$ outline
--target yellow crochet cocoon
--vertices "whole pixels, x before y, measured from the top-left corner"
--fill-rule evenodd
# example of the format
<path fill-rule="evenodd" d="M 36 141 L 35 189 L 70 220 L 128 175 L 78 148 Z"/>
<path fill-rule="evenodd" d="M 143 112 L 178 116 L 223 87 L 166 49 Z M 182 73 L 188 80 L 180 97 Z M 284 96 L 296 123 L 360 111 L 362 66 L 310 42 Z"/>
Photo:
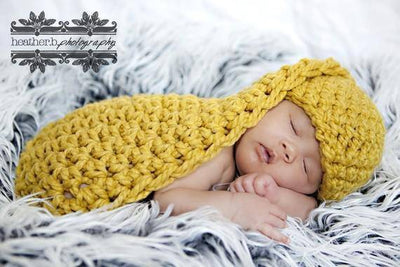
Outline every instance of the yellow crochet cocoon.
<path fill-rule="evenodd" d="M 318 193 L 319 200 L 340 200 L 366 183 L 381 160 L 384 142 L 385 128 L 379 112 L 368 96 L 358 87 L 348 71 L 331 58 L 325 60 L 303 59 L 293 65 L 285 65 L 278 71 L 266 74 L 250 86 L 233 95 L 222 98 L 201 98 L 194 95 L 180 95 L 176 94 L 158 95 L 144 94 L 117 97 L 86 105 L 47 125 L 32 139 L 27 142 L 16 170 L 15 190 L 17 197 L 39 192 L 38 197 L 49 198 L 52 206 L 45 205 L 52 213 L 60 215 L 79 210 L 85 212 L 108 204 L 114 208 L 143 199 L 151 193 L 194 171 L 197 167 L 210 160 L 224 147 L 233 145 L 248 128 L 254 127 L 269 110 L 286 98 L 304 109 L 316 130 L 316 138 L 319 142 L 323 177 Z M 72 198 L 65 197 L 64 192 L 69 192 Z"/>

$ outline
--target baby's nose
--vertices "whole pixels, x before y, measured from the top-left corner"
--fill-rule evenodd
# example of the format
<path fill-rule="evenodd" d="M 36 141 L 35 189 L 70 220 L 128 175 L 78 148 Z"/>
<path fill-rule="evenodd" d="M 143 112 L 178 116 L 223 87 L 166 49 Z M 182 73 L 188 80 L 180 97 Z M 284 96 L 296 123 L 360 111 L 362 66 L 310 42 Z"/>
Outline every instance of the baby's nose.
<path fill-rule="evenodd" d="M 286 140 L 282 140 L 280 144 L 282 149 L 282 157 L 285 162 L 289 163 L 293 162 L 296 159 L 297 155 L 297 150 L 295 146 L 290 142 Z"/>

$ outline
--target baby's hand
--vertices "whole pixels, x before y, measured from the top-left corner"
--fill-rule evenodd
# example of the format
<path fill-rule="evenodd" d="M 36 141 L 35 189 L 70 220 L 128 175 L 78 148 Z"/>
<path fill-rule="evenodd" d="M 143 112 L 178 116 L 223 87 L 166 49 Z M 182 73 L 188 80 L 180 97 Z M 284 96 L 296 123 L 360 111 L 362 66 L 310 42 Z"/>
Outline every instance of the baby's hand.
<path fill-rule="evenodd" d="M 234 181 L 230 184 L 229 190 L 232 192 L 241 192 L 254 193 L 259 196 L 267 198 L 270 202 L 274 204 L 278 203 L 279 197 L 279 188 L 274 179 L 270 175 L 262 173 L 250 173 L 239 177 Z"/>
<path fill-rule="evenodd" d="M 270 238 L 287 244 L 289 241 L 288 237 L 281 233 L 278 228 L 284 228 L 288 226 L 286 222 L 287 216 L 286 212 L 276 205 L 271 203 L 268 199 L 259 196 L 255 194 L 241 193 L 235 193 L 233 200 L 234 213 L 231 219 L 235 223 L 239 224 L 247 230 L 255 230 L 260 232 Z"/>

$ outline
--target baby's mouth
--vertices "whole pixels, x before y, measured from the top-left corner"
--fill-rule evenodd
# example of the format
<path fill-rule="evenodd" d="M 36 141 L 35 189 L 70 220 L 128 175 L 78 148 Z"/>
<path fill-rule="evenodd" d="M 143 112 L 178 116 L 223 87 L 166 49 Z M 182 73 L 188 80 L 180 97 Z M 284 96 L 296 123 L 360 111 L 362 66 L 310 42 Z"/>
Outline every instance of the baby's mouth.
<path fill-rule="evenodd" d="M 271 155 L 268 149 L 261 144 L 260 143 L 257 149 L 258 154 L 261 160 L 262 160 L 266 163 L 269 164 L 270 162 Z"/>

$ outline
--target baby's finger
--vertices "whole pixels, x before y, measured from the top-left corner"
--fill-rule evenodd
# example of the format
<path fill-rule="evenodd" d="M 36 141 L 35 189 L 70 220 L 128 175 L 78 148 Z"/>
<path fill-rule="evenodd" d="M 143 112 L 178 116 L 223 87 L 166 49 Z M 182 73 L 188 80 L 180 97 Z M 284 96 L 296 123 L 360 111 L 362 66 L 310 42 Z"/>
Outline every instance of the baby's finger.
<path fill-rule="evenodd" d="M 260 225 L 258 229 L 261 233 L 274 240 L 278 242 L 282 242 L 283 243 L 288 244 L 289 240 L 289 238 L 281 233 L 280 231 L 270 225 L 266 223 L 265 223 L 261 225 Z"/>
<path fill-rule="evenodd" d="M 271 213 L 269 217 L 268 215 L 268 219 L 265 222 L 277 228 L 286 228 L 288 225 L 286 221 L 272 214 Z"/>
<path fill-rule="evenodd" d="M 255 177 L 253 184 L 254 183 L 255 192 L 258 194 L 256 195 L 265 196 L 268 186 L 271 184 L 272 180 L 271 182 L 272 177 L 263 175 L 258 175 L 260 176 Z"/>
<path fill-rule="evenodd" d="M 244 193 L 245 191 L 243 187 L 242 188 L 242 183 L 240 181 L 237 180 L 233 182 L 232 183 L 230 187 L 231 192 L 240 192 Z"/>
<path fill-rule="evenodd" d="M 287 216 L 286 212 L 284 212 L 281 208 L 276 205 L 272 205 L 270 211 L 268 211 L 272 214 L 285 221 L 287 220 Z"/>
<path fill-rule="evenodd" d="M 254 191 L 254 187 L 253 183 L 256 175 L 247 176 L 247 177 L 241 181 L 242 186 L 245 191 L 245 192 L 250 193 L 255 193 Z"/>
<path fill-rule="evenodd" d="M 231 182 L 230 186 L 229 186 L 227 191 L 232 192 L 237 192 L 235 188 L 234 189 L 234 184 L 232 183 Z"/>

